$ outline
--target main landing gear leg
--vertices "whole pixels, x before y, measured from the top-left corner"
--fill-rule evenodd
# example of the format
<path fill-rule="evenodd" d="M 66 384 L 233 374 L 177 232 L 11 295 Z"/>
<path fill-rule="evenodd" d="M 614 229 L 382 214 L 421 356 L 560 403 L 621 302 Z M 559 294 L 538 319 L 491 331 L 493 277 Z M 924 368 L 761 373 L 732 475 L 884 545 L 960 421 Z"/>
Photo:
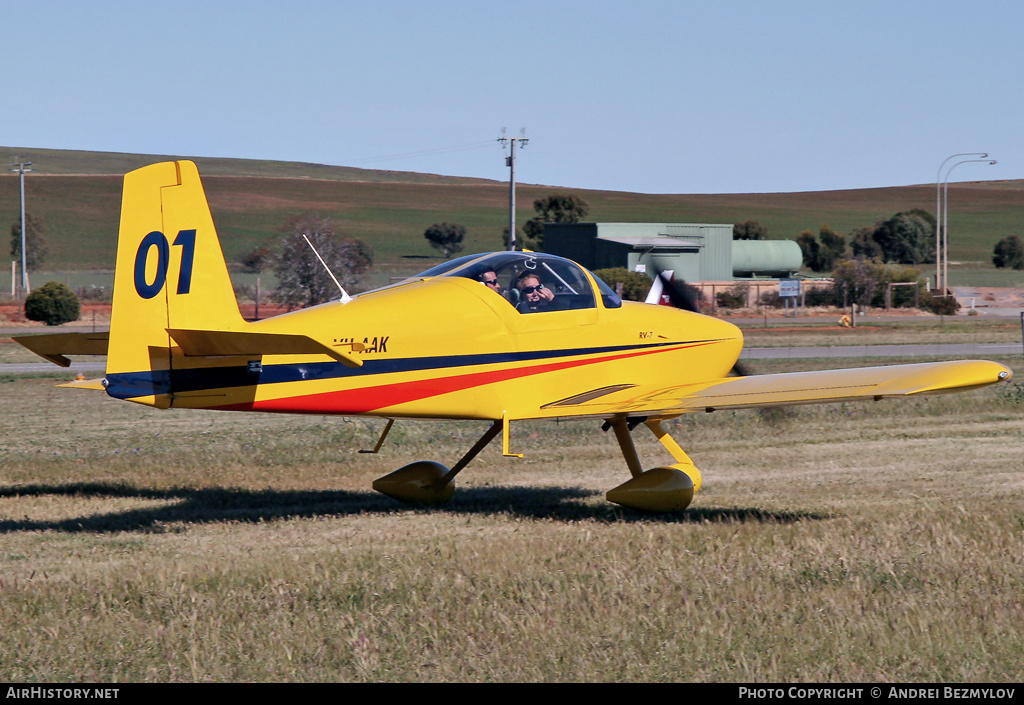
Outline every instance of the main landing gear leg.
<path fill-rule="evenodd" d="M 373 489 L 401 501 L 424 504 L 440 504 L 449 500 L 454 491 L 453 478 L 464 468 L 503 430 L 504 420 L 496 420 L 471 449 L 450 469 L 439 463 L 432 461 L 416 461 L 376 480 L 372 484 Z"/>
<path fill-rule="evenodd" d="M 618 417 L 609 423 L 615 434 L 627 465 L 633 478 L 606 493 L 607 500 L 630 508 L 652 512 L 671 512 L 684 510 L 690 503 L 701 482 L 700 474 L 685 453 L 663 428 L 659 420 L 648 420 L 644 422 L 678 462 L 674 465 L 643 471 L 630 434 L 629 421 L 624 417 Z"/>

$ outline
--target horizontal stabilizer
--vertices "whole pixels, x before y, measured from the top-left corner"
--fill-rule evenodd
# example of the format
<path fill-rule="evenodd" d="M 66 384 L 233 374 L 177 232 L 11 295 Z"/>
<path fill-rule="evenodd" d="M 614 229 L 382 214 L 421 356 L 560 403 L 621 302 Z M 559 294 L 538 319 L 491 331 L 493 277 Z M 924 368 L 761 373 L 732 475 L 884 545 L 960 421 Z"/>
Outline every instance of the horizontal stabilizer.
<path fill-rule="evenodd" d="M 297 334 L 269 333 L 245 331 L 198 330 L 188 329 L 167 329 L 170 335 L 187 356 L 246 356 L 300 354 L 325 354 L 350 367 L 362 367 L 362 360 L 351 353 L 356 344 L 346 343 L 348 351 L 326 345 L 308 336 Z"/>
<path fill-rule="evenodd" d="M 18 336 L 12 336 L 13 340 L 45 359 L 63 367 L 70 367 L 71 361 L 66 355 L 107 355 L 109 336 L 108 332 L 69 332 L 64 333 Z"/>
<path fill-rule="evenodd" d="M 105 389 L 103 377 L 101 378 L 88 380 L 82 379 L 56 385 L 57 387 L 81 389 L 104 391 Z"/>

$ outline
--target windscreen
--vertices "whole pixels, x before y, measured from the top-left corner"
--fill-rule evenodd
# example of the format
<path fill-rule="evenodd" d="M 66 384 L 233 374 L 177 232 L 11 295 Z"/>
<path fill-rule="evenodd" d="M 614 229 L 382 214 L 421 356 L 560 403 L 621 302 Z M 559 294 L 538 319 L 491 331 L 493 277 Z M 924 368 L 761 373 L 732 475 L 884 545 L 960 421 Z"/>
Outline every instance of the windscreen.
<path fill-rule="evenodd" d="M 465 277 L 477 281 L 502 297 L 520 313 L 532 313 L 591 308 L 596 306 L 593 289 L 583 269 L 569 260 L 551 255 L 523 252 L 505 252 L 492 254 L 451 269 L 444 275 Z M 611 297 L 616 298 L 610 290 Z"/>

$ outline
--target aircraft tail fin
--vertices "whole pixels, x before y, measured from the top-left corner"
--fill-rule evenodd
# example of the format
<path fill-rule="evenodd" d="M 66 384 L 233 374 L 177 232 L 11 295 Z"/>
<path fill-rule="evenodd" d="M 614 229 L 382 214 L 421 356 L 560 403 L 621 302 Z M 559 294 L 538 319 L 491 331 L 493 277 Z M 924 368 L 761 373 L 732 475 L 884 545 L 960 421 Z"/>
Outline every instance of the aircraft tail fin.
<path fill-rule="evenodd" d="M 108 394 L 157 406 L 170 406 L 170 372 L 175 365 L 183 365 L 182 358 L 171 354 L 175 344 L 167 329 L 243 330 L 248 324 L 242 319 L 196 164 L 189 160 L 154 164 L 126 174 L 124 181 L 107 364 Z"/>

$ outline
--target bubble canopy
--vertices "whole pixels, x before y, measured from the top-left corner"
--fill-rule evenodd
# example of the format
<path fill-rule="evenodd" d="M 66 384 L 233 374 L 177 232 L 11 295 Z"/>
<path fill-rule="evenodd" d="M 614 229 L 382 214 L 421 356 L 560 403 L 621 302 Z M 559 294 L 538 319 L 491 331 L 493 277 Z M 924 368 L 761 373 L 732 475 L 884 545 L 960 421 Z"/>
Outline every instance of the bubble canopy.
<path fill-rule="evenodd" d="M 501 295 L 521 313 L 589 308 L 595 308 L 595 292 L 585 269 L 570 260 L 549 254 L 511 251 L 481 255 L 470 255 L 458 258 L 429 269 L 417 275 L 413 279 L 454 276 L 492 283 L 489 289 Z M 602 280 L 591 275 L 597 286 L 599 296 L 605 308 L 621 308 L 621 300 Z M 526 292 L 547 289 L 546 305 L 536 309 L 526 305 Z"/>

